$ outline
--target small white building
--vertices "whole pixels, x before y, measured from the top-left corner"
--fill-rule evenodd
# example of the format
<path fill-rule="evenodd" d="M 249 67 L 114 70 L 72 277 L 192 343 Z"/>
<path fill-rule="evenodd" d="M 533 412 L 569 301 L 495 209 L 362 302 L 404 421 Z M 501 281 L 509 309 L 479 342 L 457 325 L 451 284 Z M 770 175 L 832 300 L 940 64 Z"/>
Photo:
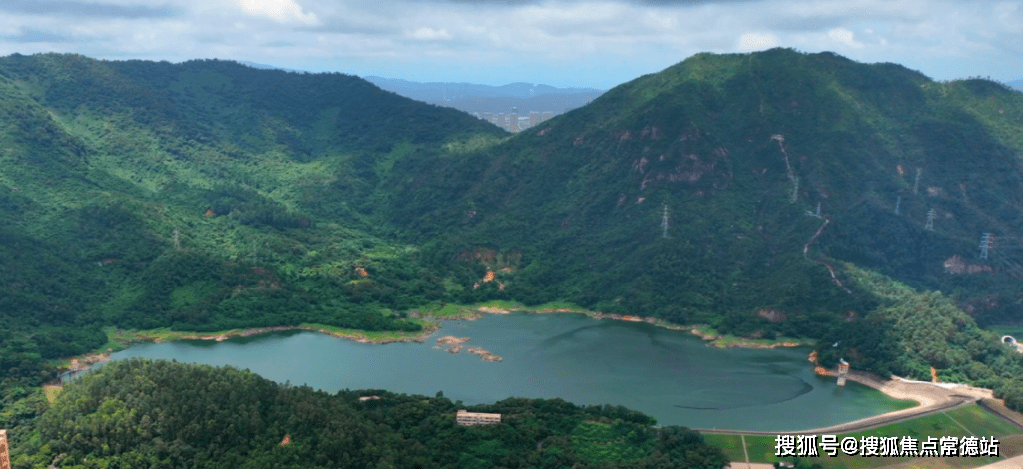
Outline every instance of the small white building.
<path fill-rule="evenodd" d="M 460 425 L 467 426 L 478 425 L 499 424 L 501 421 L 501 414 L 468 412 L 463 409 L 457 411 L 456 418 L 456 422 Z"/>

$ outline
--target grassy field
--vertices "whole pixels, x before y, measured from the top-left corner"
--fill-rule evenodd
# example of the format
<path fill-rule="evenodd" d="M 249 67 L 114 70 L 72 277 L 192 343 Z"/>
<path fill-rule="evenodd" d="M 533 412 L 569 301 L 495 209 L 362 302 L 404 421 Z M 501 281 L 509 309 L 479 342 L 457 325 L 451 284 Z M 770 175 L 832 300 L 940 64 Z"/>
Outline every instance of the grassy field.
<path fill-rule="evenodd" d="M 174 331 L 168 328 L 145 330 L 125 330 L 110 328 L 106 330 L 108 341 L 98 352 L 108 350 L 117 351 L 125 349 L 136 343 L 145 342 L 163 342 L 192 339 L 200 339 L 211 340 L 223 336 L 229 337 L 253 335 L 253 332 L 258 333 L 264 329 L 235 329 L 213 332 L 194 332 Z M 304 323 L 291 329 L 297 329 L 316 330 L 337 336 L 341 336 L 355 340 L 364 340 L 372 342 L 407 340 L 412 340 L 433 330 L 434 323 L 420 319 L 411 319 L 424 327 L 424 331 L 418 332 L 392 331 L 370 331 L 341 328 L 322 324 Z M 58 363 L 64 366 L 70 366 L 70 359 L 66 359 Z"/>
<path fill-rule="evenodd" d="M 1015 434 L 1019 434 L 1020 430 L 1016 427 L 976 405 L 972 405 L 943 413 L 968 429 L 974 435 L 979 437 L 984 436 L 999 436 Z"/>
<path fill-rule="evenodd" d="M 992 326 L 985 328 L 1000 335 L 1010 335 L 1014 337 L 1018 340 L 1023 341 L 1023 326 L 1017 325 L 1002 325 L 998 326 Z"/>
<path fill-rule="evenodd" d="M 744 462 L 745 458 L 740 435 L 724 434 L 704 434 L 705 441 L 709 444 L 716 446 L 722 449 L 726 456 L 732 461 L 739 461 Z M 751 437 L 747 436 L 746 439 L 748 443 Z M 772 442 L 774 437 L 770 437 Z"/>
<path fill-rule="evenodd" d="M 55 401 L 57 396 L 61 390 L 60 386 L 51 385 L 43 386 L 43 391 L 45 395 L 47 400 L 51 403 Z"/>
<path fill-rule="evenodd" d="M 1000 455 L 1011 456 L 1023 453 L 1023 432 L 1000 418 L 975 405 L 964 407 L 860 432 L 838 435 L 839 442 L 846 437 L 860 438 L 869 436 L 901 438 L 907 436 L 922 440 L 931 437 L 953 436 L 959 438 L 969 435 L 988 438 L 995 437 L 1000 440 Z M 971 468 L 995 462 L 999 459 L 991 457 L 973 458 L 889 458 L 848 456 L 839 451 L 837 456 L 831 457 L 822 452 L 820 457 L 810 459 L 828 469 L 851 469 L 893 467 L 904 469 L 926 468 L 931 469 L 960 468 Z M 760 436 L 746 435 L 745 440 L 750 461 L 772 463 L 783 459 L 775 456 L 776 438 L 772 436 Z M 708 443 L 721 447 L 727 456 L 734 461 L 744 461 L 745 457 L 739 435 L 706 434 L 705 438 Z"/>

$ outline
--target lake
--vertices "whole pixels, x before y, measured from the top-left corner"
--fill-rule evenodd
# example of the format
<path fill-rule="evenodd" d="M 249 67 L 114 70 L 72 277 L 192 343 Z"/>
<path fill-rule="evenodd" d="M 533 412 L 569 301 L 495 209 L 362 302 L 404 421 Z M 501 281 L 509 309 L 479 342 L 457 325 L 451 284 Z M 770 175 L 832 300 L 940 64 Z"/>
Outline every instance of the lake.
<path fill-rule="evenodd" d="M 377 389 L 432 396 L 441 390 L 447 398 L 468 404 L 491 403 L 508 397 L 559 398 L 578 404 L 620 404 L 655 417 L 660 425 L 741 430 L 797 430 L 832 425 L 899 409 L 900 403 L 870 388 L 851 382 L 840 388 L 833 379 L 816 376 L 807 360 L 808 348 L 747 349 L 737 348 L 722 349 L 706 346 L 702 340 L 686 332 L 660 328 L 645 323 L 593 319 L 580 314 L 538 314 L 514 313 L 507 315 L 487 315 L 477 320 L 445 320 L 440 331 L 423 343 L 365 344 L 305 331 L 274 333 L 219 342 L 198 340 L 140 344 L 111 355 L 112 360 L 136 356 L 217 365 L 229 365 L 250 370 L 272 380 L 310 386 L 333 393 L 341 389 Z M 446 335 L 472 338 L 458 355 L 434 348 L 436 338 Z M 468 347 L 481 347 L 503 358 L 502 362 L 486 362 L 467 351 Z"/>

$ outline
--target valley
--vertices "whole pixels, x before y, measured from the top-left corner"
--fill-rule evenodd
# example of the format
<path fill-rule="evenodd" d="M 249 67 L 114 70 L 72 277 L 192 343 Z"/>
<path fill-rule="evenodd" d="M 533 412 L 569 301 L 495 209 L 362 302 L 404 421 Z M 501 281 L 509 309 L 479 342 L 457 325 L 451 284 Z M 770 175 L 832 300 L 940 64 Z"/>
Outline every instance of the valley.
<path fill-rule="evenodd" d="M 747 54 L 702 54 L 608 90 L 589 103 L 513 135 L 463 112 L 409 100 L 351 75 L 258 70 L 230 61 L 104 61 L 67 53 L 0 57 L 0 346 L 0 427 L 9 428 L 20 456 L 43 450 L 42 435 L 79 456 L 163 455 L 140 435 L 138 450 L 105 450 L 60 432 L 58 420 L 128 411 L 88 406 L 110 400 L 102 372 L 68 388 L 93 400 L 83 407 L 58 396 L 51 405 L 40 388 L 67 367 L 69 357 L 110 350 L 115 358 L 157 349 L 155 356 L 214 364 L 188 352 L 295 339 L 273 356 L 304 349 L 306 358 L 337 356 L 365 376 L 394 376 L 380 371 L 415 358 L 383 355 L 432 346 L 431 334 L 454 327 L 475 328 L 464 354 L 422 350 L 424 366 L 465 366 L 489 376 L 485 386 L 434 369 L 438 381 L 403 370 L 429 389 L 323 371 L 337 366 L 321 363 L 311 370 L 290 369 L 301 355 L 272 365 L 300 374 L 271 380 L 312 383 L 315 373 L 351 379 L 313 387 L 342 395 L 357 386 L 428 396 L 439 390 L 484 412 L 513 397 L 629 407 L 619 437 L 636 439 L 635 460 L 678 452 L 659 445 L 679 439 L 703 445 L 683 430 L 649 429 L 647 413 L 668 426 L 726 427 L 728 417 L 712 410 L 738 403 L 758 408 L 755 421 L 730 428 L 771 430 L 783 419 L 789 431 L 832 425 L 892 410 L 892 402 L 855 386 L 836 391 L 817 379 L 805 357 L 812 350 L 825 368 L 847 359 L 855 371 L 987 388 L 1010 409 L 1023 410 L 1023 355 L 1001 343 L 998 332 L 1020 325 L 1020 244 L 1023 234 L 1023 94 L 985 79 L 939 82 L 896 64 L 861 64 L 835 54 L 775 49 Z M 604 432 L 581 424 L 574 406 L 536 418 L 569 419 L 550 437 L 567 449 L 580 465 L 603 462 L 586 435 Z M 124 360 L 105 369 L 159 373 L 221 373 L 207 368 Z M 185 442 L 174 458 L 193 458 L 200 423 L 182 421 L 165 427 L 169 440 Z M 793 422 L 794 406 L 805 393 L 820 410 L 846 397 L 823 422 Z M 526 388 L 495 372 L 525 365 L 551 376 L 581 369 L 561 382 L 525 373 Z M 235 376 L 269 399 L 288 387 L 243 373 Z M 321 430 L 313 419 L 288 439 L 313 448 Z M 673 390 L 669 384 L 700 375 L 722 388 Z M 272 401 L 256 399 L 242 414 L 272 420 Z M 718 373 L 713 355 L 737 357 L 739 371 Z M 268 451 L 287 434 L 279 427 L 258 446 L 240 451 Z M 148 384 L 137 383 L 117 399 L 144 400 Z M 465 467 L 492 464 L 496 453 L 481 449 Z M 311 389 L 300 398 L 354 410 Z M 520 439 L 543 451 L 528 422 Z M 438 413 L 455 404 L 438 398 L 424 403 Z M 525 350 L 526 338 L 551 341 L 539 351 Z M 346 352 L 305 350 L 304 340 Z M 750 373 L 765 381 L 758 389 L 743 384 Z M 414 431 L 389 420 L 390 428 L 410 438 Z M 343 451 L 323 450 L 333 462 L 344 460 Z M 388 397 L 411 407 L 415 396 Z M 367 410 L 360 419 L 391 419 Z M 512 310 L 567 313 L 524 315 Z M 708 348 L 689 331 L 713 340 Z"/>

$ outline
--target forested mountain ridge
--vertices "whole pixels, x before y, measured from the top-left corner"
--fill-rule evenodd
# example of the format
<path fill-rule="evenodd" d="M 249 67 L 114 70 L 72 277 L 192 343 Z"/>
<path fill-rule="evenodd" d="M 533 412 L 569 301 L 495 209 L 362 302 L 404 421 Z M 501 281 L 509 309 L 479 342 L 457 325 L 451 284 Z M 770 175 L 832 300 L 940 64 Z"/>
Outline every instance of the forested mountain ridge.
<path fill-rule="evenodd" d="M 964 368 L 972 359 L 987 363 L 1002 354 L 995 338 L 981 334 L 963 308 L 984 322 L 1019 321 L 1021 257 L 1012 244 L 1023 239 L 1021 156 L 1023 149 L 1023 94 L 986 80 L 938 82 L 895 64 L 859 64 L 831 53 L 809 54 L 777 49 L 754 54 L 700 54 L 661 72 L 620 85 L 589 104 L 494 146 L 467 155 L 407 161 L 395 183 L 401 195 L 388 211 L 411 242 L 425 243 L 424 256 L 442 265 L 474 263 L 494 272 L 499 283 L 480 283 L 479 289 L 533 304 L 563 298 L 599 311 L 658 316 L 680 324 L 708 323 L 722 330 L 753 337 L 809 336 L 841 344 L 825 354 L 830 361 L 843 356 L 874 370 L 928 378 L 928 364 L 950 379 L 968 379 Z M 860 269 L 874 270 L 919 290 L 942 290 L 947 296 L 927 300 L 888 295 L 882 282 L 866 281 Z M 979 260 L 978 242 L 985 231 L 1003 240 Z M 1013 354 L 997 374 L 1008 378 L 1021 363 Z M 917 308 L 924 313 L 909 320 L 892 312 Z M 940 353 L 903 352 L 942 343 Z"/>
<path fill-rule="evenodd" d="M 249 68 L 233 62 L 195 61 L 178 64 L 135 61 L 106 62 L 75 55 L 31 55 L 0 58 L 0 263 L 0 379 L 22 377 L 32 382 L 49 374 L 40 360 L 83 353 L 107 342 L 102 326 L 202 330 L 296 324 L 310 322 L 365 329 L 418 329 L 421 325 L 399 318 L 396 313 L 444 296 L 443 280 L 419 267 L 414 248 L 381 239 L 388 233 L 372 220 L 376 184 L 395 159 L 481 144 L 502 138 L 504 131 L 457 111 L 430 106 L 383 91 L 360 78 L 338 74 L 298 74 Z"/>
<path fill-rule="evenodd" d="M 411 239 L 460 239 L 466 246 L 523 252 L 522 271 L 506 284 L 513 293 L 528 297 L 515 283 L 533 291 L 538 302 L 565 295 L 595 309 L 655 313 L 684 324 L 737 310 L 752 321 L 757 310 L 775 307 L 794 319 L 827 309 L 845 311 L 858 303 L 832 280 L 824 261 L 838 259 L 874 269 L 915 286 L 950 291 L 974 282 L 978 276 L 947 274 L 945 262 L 957 254 L 986 272 L 985 281 L 1011 277 L 1013 254 L 1007 247 L 985 262 L 977 262 L 977 244 L 984 231 L 1011 239 L 1023 232 L 1020 151 L 1023 146 L 1023 95 L 982 79 L 941 84 L 894 64 L 863 65 L 832 54 L 803 54 L 781 49 L 755 54 L 697 55 L 658 74 L 645 76 L 613 89 L 592 104 L 497 146 L 461 158 L 411 161 L 405 172 L 421 172 L 390 211 L 396 224 L 404 223 Z M 1009 314 L 1018 298 L 1009 296 L 990 314 Z M 931 208 L 935 214 L 931 230 L 926 222 Z M 662 224 L 667 209 L 667 238 Z M 964 288 L 963 302 L 973 298 Z"/>

